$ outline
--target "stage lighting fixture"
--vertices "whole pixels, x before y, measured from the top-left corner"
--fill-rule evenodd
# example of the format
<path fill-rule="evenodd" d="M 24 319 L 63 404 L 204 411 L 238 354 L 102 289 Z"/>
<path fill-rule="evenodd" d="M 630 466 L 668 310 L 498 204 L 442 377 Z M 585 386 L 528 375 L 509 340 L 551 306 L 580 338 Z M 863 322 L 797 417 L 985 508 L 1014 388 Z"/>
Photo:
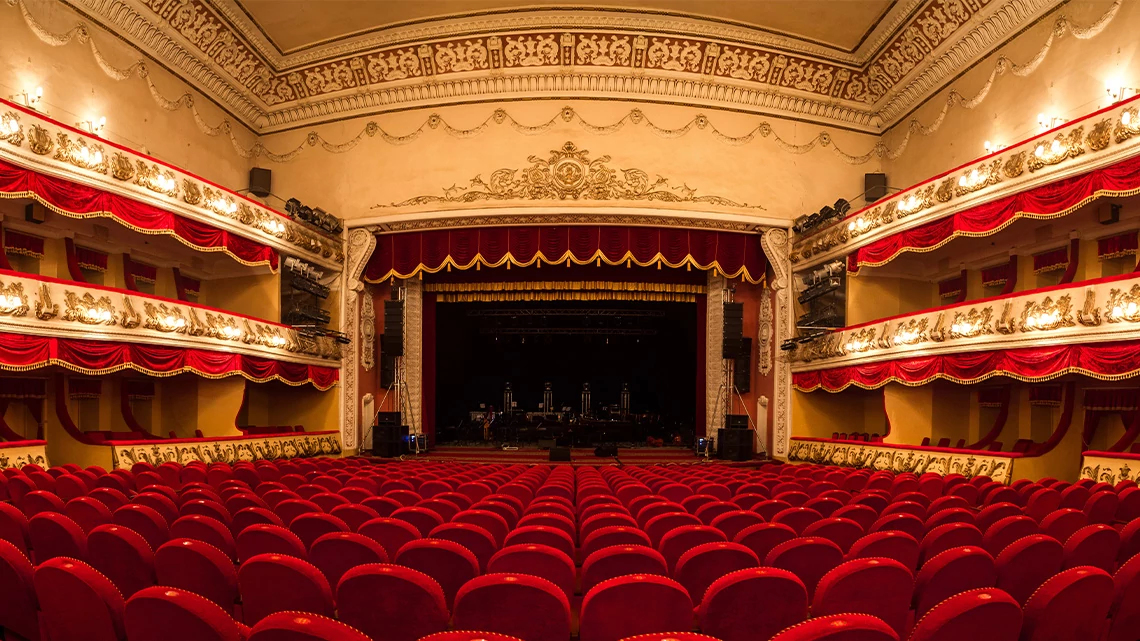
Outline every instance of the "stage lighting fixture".
<path fill-rule="evenodd" d="M 795 339 L 785 339 L 781 344 L 780 349 L 783 351 L 791 351 L 797 348 L 798 341 Z"/>
<path fill-rule="evenodd" d="M 840 198 L 834 203 L 833 207 L 838 213 L 841 217 L 846 216 L 850 212 L 851 206 L 849 202 L 846 199 Z"/>

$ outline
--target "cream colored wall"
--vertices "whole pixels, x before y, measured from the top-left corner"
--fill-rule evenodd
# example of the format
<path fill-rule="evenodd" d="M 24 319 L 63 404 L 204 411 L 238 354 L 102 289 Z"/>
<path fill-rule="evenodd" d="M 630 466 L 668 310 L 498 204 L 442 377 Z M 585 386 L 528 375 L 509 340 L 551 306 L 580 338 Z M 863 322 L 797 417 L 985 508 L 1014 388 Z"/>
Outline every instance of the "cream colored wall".
<path fill-rule="evenodd" d="M 198 425 L 195 418 L 198 413 L 198 387 L 199 377 L 191 374 L 186 374 L 171 378 L 159 380 L 156 385 L 156 399 L 160 401 L 160 410 L 161 424 L 155 432 L 164 436 L 172 430 L 180 438 L 193 438 Z"/>
<path fill-rule="evenodd" d="M 1043 62 L 1030 74 L 1023 77 L 1009 71 L 997 78 L 985 99 L 976 108 L 951 107 L 937 131 L 925 136 L 918 132 L 912 134 L 904 152 L 897 158 L 883 161 L 891 186 L 905 187 L 984 155 L 984 141 L 1007 145 L 1038 133 L 1037 116 L 1042 112 L 1071 120 L 1109 104 L 1105 81 L 1116 76 L 1123 87 L 1140 87 L 1140 40 L 1134 36 L 1140 27 L 1140 2 L 1122 1 L 1117 15 L 1100 34 L 1090 39 L 1079 39 L 1068 33 L 1054 40 Z M 970 100 L 983 88 L 1001 56 L 1020 66 L 1032 61 L 1048 38 L 1057 16 L 1062 14 L 1078 27 L 1089 26 L 1113 6 L 1111 0 L 1071 0 L 992 53 L 885 133 L 883 138 L 889 150 L 900 146 L 913 118 L 926 128 L 936 122 L 952 90 Z"/>
<path fill-rule="evenodd" d="M 955 446 L 960 439 L 966 439 L 968 445 L 971 433 L 976 433 L 976 412 L 973 406 L 976 396 L 975 389 L 971 386 L 961 385 L 953 383 L 934 383 L 933 387 L 931 443 L 936 444 L 943 438 L 950 438 L 951 446 Z"/>
<path fill-rule="evenodd" d="M 280 273 L 274 274 L 255 275 L 207 280 L 201 282 L 199 302 L 204 305 L 268 320 L 279 322 L 281 317 L 280 300 Z"/>
<path fill-rule="evenodd" d="M 204 437 L 241 435 L 235 426 L 235 418 L 241 405 L 246 380 L 239 376 L 230 376 L 220 379 L 208 379 L 202 378 L 197 381 L 198 392 L 197 405 L 197 428 L 201 430 Z"/>
<path fill-rule="evenodd" d="M 929 308 L 938 304 L 937 295 L 937 286 L 929 282 L 895 277 L 874 276 L 872 269 L 847 277 L 847 325 L 854 325 L 879 319 Z"/>
<path fill-rule="evenodd" d="M 834 432 L 863 432 L 867 426 L 866 419 L 868 398 L 879 393 L 850 388 L 842 392 L 832 393 L 819 390 L 811 392 L 792 391 L 792 435 L 822 438 L 830 438 Z M 872 431 L 881 431 L 881 420 Z"/>
<path fill-rule="evenodd" d="M 37 439 L 38 426 L 33 417 L 23 402 L 13 400 L 8 405 L 3 417 L 4 421 L 12 431 L 28 440 Z M 41 402 L 34 399 L 32 402 Z"/>
<path fill-rule="evenodd" d="M 156 104 L 145 79 L 133 75 L 125 80 L 113 80 L 97 64 L 88 43 L 75 38 L 68 44 L 56 48 L 44 43 L 26 25 L 18 6 L 0 6 L 0 40 L 3 44 L 3 53 L 0 57 L 0 94 L 5 98 L 18 92 L 43 86 L 44 92 L 42 112 L 68 125 L 102 116 L 108 118 L 104 138 L 157 157 L 234 189 L 246 187 L 249 162 L 235 153 L 228 136 L 224 133 L 210 137 L 201 132 L 190 110 L 185 108 L 169 111 Z M 61 2 L 50 0 L 23 0 L 31 15 L 47 30 L 54 33 L 67 33 L 81 20 L 87 24 L 100 51 L 109 64 L 123 70 L 143 57 L 132 46 L 96 27 Z M 205 123 L 214 127 L 227 117 L 222 110 L 151 60 L 146 59 L 148 76 L 162 96 L 172 101 L 189 92 Z M 238 125 L 233 127 L 234 135 L 248 147 L 256 137 Z"/>
<path fill-rule="evenodd" d="M 303 425 L 306 431 L 338 430 L 339 402 L 339 390 L 335 388 L 322 392 L 309 385 L 297 387 L 288 387 L 283 384 L 274 384 L 269 391 L 270 399 L 268 425 Z"/>
<path fill-rule="evenodd" d="M 926 385 L 918 387 L 909 387 L 894 383 L 883 386 L 884 404 L 892 426 L 891 434 L 884 440 L 886 443 L 916 445 L 920 444 L 923 438 L 931 436 L 934 410 L 933 385 Z"/>

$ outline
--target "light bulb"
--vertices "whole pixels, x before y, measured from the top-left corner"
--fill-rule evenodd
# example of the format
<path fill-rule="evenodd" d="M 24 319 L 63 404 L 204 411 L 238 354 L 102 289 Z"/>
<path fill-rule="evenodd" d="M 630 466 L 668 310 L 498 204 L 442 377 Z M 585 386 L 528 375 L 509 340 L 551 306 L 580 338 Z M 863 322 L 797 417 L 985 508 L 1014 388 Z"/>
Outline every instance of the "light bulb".
<path fill-rule="evenodd" d="M 1132 116 L 1131 111 L 1124 111 L 1121 116 L 1121 123 L 1126 126 L 1130 124 Z"/>
<path fill-rule="evenodd" d="M 1035 148 L 1034 155 L 1039 158 L 1043 156 L 1045 151 L 1043 145 L 1039 145 Z"/>
<path fill-rule="evenodd" d="M 1055 153 L 1059 152 L 1061 148 L 1061 144 L 1059 140 L 1054 140 L 1051 145 L 1051 150 Z"/>
<path fill-rule="evenodd" d="M 103 156 L 101 152 L 101 151 L 96 150 L 94 153 L 94 164 L 101 164 L 103 160 Z"/>

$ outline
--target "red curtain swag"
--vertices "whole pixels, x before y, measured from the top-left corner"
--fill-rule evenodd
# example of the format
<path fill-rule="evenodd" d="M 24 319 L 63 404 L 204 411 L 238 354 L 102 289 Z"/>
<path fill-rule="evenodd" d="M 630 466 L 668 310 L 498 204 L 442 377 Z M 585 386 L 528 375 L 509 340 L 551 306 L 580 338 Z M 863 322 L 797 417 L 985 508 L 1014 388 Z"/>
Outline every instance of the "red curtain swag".
<path fill-rule="evenodd" d="M 1067 374 L 1076 373 L 1102 380 L 1117 380 L 1137 375 L 1140 371 L 1140 341 L 1095 344 L 1051 346 L 992 351 L 979 351 L 902 359 L 797 373 L 792 376 L 795 389 L 806 392 L 822 389 L 831 392 L 839 392 L 852 385 L 866 389 L 874 389 L 891 382 L 914 386 L 941 379 L 959 383 L 976 383 L 999 375 L 1027 382 L 1051 380 Z"/>
<path fill-rule="evenodd" d="M 767 266 L 758 234 L 643 227 L 606 226 L 551 226 L 547 227 L 510 227 L 383 234 L 377 237 L 377 246 L 365 271 L 368 282 L 381 282 L 393 277 L 405 278 L 452 269 L 463 270 L 484 267 L 574 264 L 661 266 L 716 270 L 730 278 L 741 277 L 752 283 L 761 283 Z"/>
<path fill-rule="evenodd" d="M 97 398 L 101 397 L 102 391 L 102 379 L 90 379 L 71 377 L 68 390 L 70 398 Z"/>
<path fill-rule="evenodd" d="M 966 283 L 966 272 L 964 269 L 959 276 L 938 282 L 939 298 L 953 298 L 955 302 L 963 302 L 965 297 Z"/>
<path fill-rule="evenodd" d="M 168 235 L 199 251 L 223 251 L 244 265 L 268 265 L 275 271 L 278 266 L 278 254 L 270 247 L 260 243 L 128 198 L 36 172 L 4 161 L 0 161 L 0 198 L 32 198 L 58 214 L 74 218 L 109 217 L 129 228 L 141 233 L 155 235 Z"/>
<path fill-rule="evenodd" d="M 1033 256 L 1033 261 L 1034 273 L 1038 274 L 1063 269 L 1069 264 L 1069 248 L 1066 246 L 1047 251 Z"/>
<path fill-rule="evenodd" d="M 44 256 L 44 240 L 45 239 L 5 229 L 3 233 L 4 237 L 4 252 L 35 257 L 42 259 Z"/>
<path fill-rule="evenodd" d="M 1036 405 L 1060 407 L 1062 399 L 1062 389 L 1060 385 L 1036 385 L 1029 388 L 1029 405 Z"/>
<path fill-rule="evenodd" d="M 1098 258 L 1102 260 L 1137 254 L 1138 248 L 1138 233 L 1135 229 L 1131 231 L 1104 238 L 1098 239 Z"/>
<path fill-rule="evenodd" d="M 320 390 L 330 389 L 338 380 L 339 370 L 335 368 L 286 362 L 252 356 L 162 345 L 134 344 L 0 333 L 0 369 L 24 371 L 55 365 L 83 374 L 96 376 L 129 369 L 153 376 L 171 376 L 183 373 L 193 373 L 210 379 L 238 375 L 256 382 L 276 380 L 295 386 L 310 383 Z"/>
<path fill-rule="evenodd" d="M 1010 263 L 1004 263 L 1002 264 L 982 269 L 982 280 L 984 286 L 994 286 L 1003 285 L 1008 281 L 1010 270 Z"/>
<path fill-rule="evenodd" d="M 108 256 L 106 253 L 96 250 L 79 246 L 75 246 L 75 252 L 77 263 L 81 268 L 94 271 L 102 272 L 106 272 L 108 265 Z"/>
<path fill-rule="evenodd" d="M 1128 196 L 1140 193 L 1140 155 L 1110 166 L 1048 184 L 971 208 L 909 230 L 903 231 L 856 249 L 848 257 L 848 271 L 857 272 L 862 266 L 877 266 L 885 264 L 904 252 L 929 252 L 960 236 L 986 236 L 996 233 L 1020 218 L 1046 219 L 1064 216 L 1097 198 Z"/>
<path fill-rule="evenodd" d="M 1140 408 L 1140 390 L 1133 388 L 1092 388 L 1085 390 L 1083 405 L 1086 410 L 1096 410 L 1113 411 L 1132 410 Z"/>

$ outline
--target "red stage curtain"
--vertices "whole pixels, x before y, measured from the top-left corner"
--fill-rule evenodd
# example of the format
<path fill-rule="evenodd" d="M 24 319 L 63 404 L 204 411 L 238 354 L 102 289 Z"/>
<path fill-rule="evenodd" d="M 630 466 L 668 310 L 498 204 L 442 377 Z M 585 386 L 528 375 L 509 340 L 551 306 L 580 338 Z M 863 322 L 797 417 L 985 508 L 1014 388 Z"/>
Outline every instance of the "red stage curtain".
<path fill-rule="evenodd" d="M 971 208 L 912 229 L 897 233 L 855 250 L 848 257 L 848 270 L 856 273 L 860 267 L 883 265 L 906 251 L 929 251 L 959 236 L 984 236 L 996 233 L 1018 218 L 1027 217 L 1043 219 L 1064 216 L 1097 197 L 1134 195 L 1140 191 L 1140 155 L 1110 166 L 1061 180 Z"/>
<path fill-rule="evenodd" d="M 170 235 L 187 245 L 201 251 L 224 251 L 240 262 L 251 265 L 267 264 L 276 271 L 278 263 L 278 255 L 271 247 L 200 222 L 188 219 L 149 205 L 90 187 L 42 174 L 4 161 L 0 161 L 0 193 L 9 197 L 34 198 L 52 210 L 65 216 L 82 217 L 93 215 L 106 215 L 126 226 L 142 233 Z"/>
<path fill-rule="evenodd" d="M 853 385 L 866 389 L 875 389 L 890 382 L 917 385 L 940 379 L 961 383 L 974 383 L 999 375 L 1030 382 L 1050 380 L 1073 372 L 1104 380 L 1123 379 L 1140 373 L 1140 341 L 1101 344 L 1052 346 L 993 351 L 981 351 L 893 360 L 793 374 L 793 385 L 803 392 L 821 388 L 835 393 Z"/>
<path fill-rule="evenodd" d="M 322 390 L 332 387 L 338 380 L 339 370 L 335 368 L 278 361 L 259 357 L 205 350 L 181 348 L 164 345 L 147 345 L 0 333 L 0 368 L 23 371 L 53 365 L 58 365 L 76 372 L 91 375 L 101 375 L 130 368 L 154 376 L 168 376 L 188 372 L 211 378 L 239 375 L 257 382 L 277 380 L 294 385 L 309 383 Z"/>
<path fill-rule="evenodd" d="M 378 236 L 377 246 L 365 271 L 368 282 L 379 282 L 392 278 L 409 278 L 425 272 L 434 273 L 443 270 L 506 266 L 529 266 L 536 263 L 559 264 L 570 262 L 581 265 L 592 264 L 687 267 L 704 270 L 715 269 L 731 278 L 742 277 L 752 283 L 760 283 L 767 265 L 758 234 L 659 228 L 608 226 L 548 226 L 469 229 L 383 234 Z"/>
<path fill-rule="evenodd" d="M 6 229 L 4 231 L 4 249 L 5 253 L 11 253 L 36 257 L 42 259 L 44 256 L 44 239 Z"/>
<path fill-rule="evenodd" d="M 1110 411 L 1129 410 L 1137 409 L 1140 405 L 1140 390 L 1133 388 L 1093 388 L 1086 390 L 1083 404 L 1086 409 Z"/>
<path fill-rule="evenodd" d="M 1138 249 L 1138 235 L 1136 230 L 1131 231 L 1105 238 L 1098 239 L 1098 258 L 1102 260 L 1137 254 Z"/>
<path fill-rule="evenodd" d="M 1043 252 L 1033 256 L 1033 261 L 1034 273 L 1041 273 L 1063 269 L 1067 267 L 1069 263 L 1069 248 L 1066 246 Z"/>
<path fill-rule="evenodd" d="M 70 380 L 68 392 L 70 398 L 100 398 L 102 391 L 102 379 L 96 379 L 72 377 Z"/>

